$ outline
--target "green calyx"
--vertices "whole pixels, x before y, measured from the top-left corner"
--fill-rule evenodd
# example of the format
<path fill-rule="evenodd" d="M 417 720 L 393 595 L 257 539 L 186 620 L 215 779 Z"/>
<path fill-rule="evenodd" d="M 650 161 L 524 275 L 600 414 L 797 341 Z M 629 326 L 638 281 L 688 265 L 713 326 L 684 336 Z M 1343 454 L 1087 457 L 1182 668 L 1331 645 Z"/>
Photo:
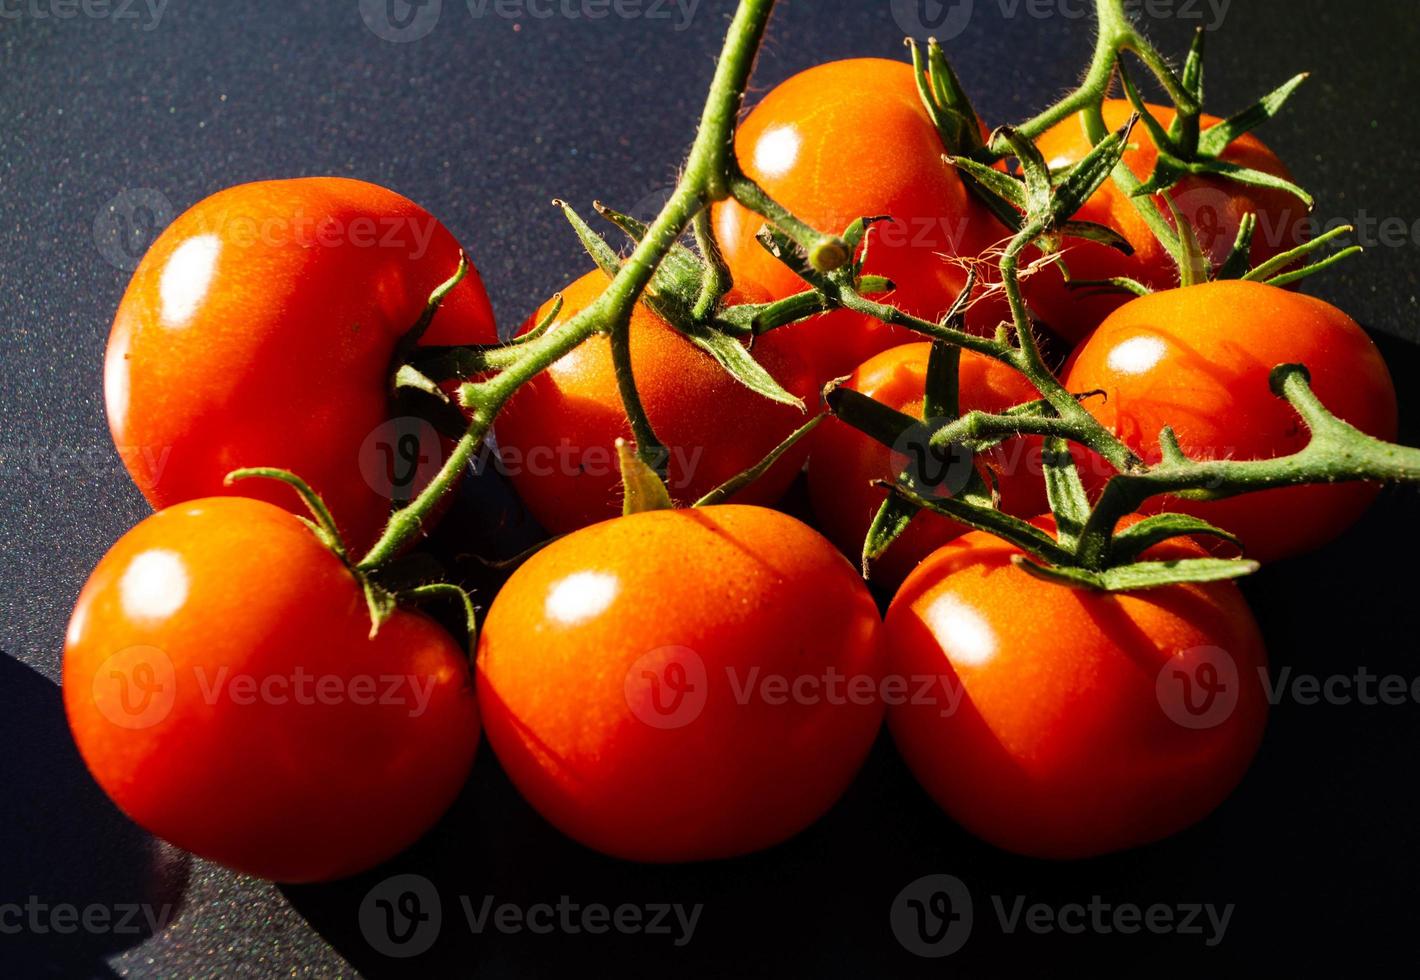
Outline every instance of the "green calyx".
<path fill-rule="evenodd" d="M 319 495 L 300 477 L 284 469 L 259 467 L 238 469 L 228 473 L 223 482 L 228 486 L 247 479 L 271 479 L 288 485 L 298 494 L 311 514 L 310 518 L 297 515 L 322 545 L 331 551 L 355 578 L 365 598 L 371 622 L 369 636 L 372 640 L 401 604 L 418 604 L 433 600 L 455 600 L 463 611 L 467 640 L 470 645 L 476 632 L 476 610 L 467 591 L 453 583 L 421 581 L 395 586 L 391 580 L 395 571 L 393 567 L 368 568 L 353 562 L 331 513 Z"/>

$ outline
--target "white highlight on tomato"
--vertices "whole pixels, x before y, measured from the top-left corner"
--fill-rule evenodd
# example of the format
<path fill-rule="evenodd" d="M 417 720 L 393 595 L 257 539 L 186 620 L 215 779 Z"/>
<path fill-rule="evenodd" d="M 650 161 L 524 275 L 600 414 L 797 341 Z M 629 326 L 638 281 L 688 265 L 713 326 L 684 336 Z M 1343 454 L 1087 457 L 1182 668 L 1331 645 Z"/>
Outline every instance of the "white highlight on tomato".
<path fill-rule="evenodd" d="M 1152 369 L 1166 353 L 1166 344 L 1162 339 L 1155 337 L 1139 336 L 1125 341 L 1112 349 L 1108 356 L 1108 365 L 1112 370 L 1126 374 L 1142 374 Z"/>
<path fill-rule="evenodd" d="M 925 618 L 929 627 L 942 644 L 953 664 L 979 666 L 989 661 L 997 650 L 997 639 L 990 625 L 977 611 L 954 596 L 947 594 L 939 597 L 926 609 Z"/>
<path fill-rule="evenodd" d="M 801 136 L 791 126 L 769 129 L 758 141 L 755 148 L 755 166 L 765 176 L 781 176 L 788 172 L 796 163 L 801 144 Z"/>
<path fill-rule="evenodd" d="M 138 619 L 161 619 L 174 613 L 183 605 L 188 593 L 188 575 L 181 559 L 174 551 L 155 549 L 141 553 L 130 562 L 120 582 L 120 593 L 123 609 L 128 616 Z"/>
<path fill-rule="evenodd" d="M 545 602 L 545 611 L 549 617 L 565 624 L 575 624 L 596 616 L 609 607 L 619 591 L 619 581 L 614 575 L 596 572 L 580 572 L 561 580 L 549 593 Z"/>
<path fill-rule="evenodd" d="M 209 234 L 194 237 L 186 241 L 176 249 L 167 262 L 160 281 L 160 295 L 162 307 L 162 320 L 166 327 L 183 327 L 196 311 L 206 295 L 214 275 L 221 242 L 216 235 Z"/>

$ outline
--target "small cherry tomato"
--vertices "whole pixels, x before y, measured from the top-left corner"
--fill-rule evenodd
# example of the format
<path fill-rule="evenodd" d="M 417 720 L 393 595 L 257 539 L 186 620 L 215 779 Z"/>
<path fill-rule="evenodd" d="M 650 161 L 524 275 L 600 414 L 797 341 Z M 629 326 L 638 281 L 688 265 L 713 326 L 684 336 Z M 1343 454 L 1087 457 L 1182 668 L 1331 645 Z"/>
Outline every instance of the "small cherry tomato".
<path fill-rule="evenodd" d="M 951 308 L 966 282 L 965 263 L 1008 239 L 1010 233 L 969 193 L 955 169 L 943 160 L 946 150 L 919 97 L 910 64 L 867 58 L 830 62 L 799 73 L 770 91 L 739 126 L 735 148 L 742 170 L 790 212 L 824 233 L 841 233 L 858 217 L 891 216 L 868 231 L 866 273 L 891 278 L 897 290 L 880 298 L 908 312 L 934 321 Z M 914 333 L 841 309 L 783 329 L 799 339 L 817 358 L 820 381 L 845 375 L 873 354 L 916 339 Z M 777 300 L 805 290 L 806 284 L 755 240 L 765 220 L 731 199 L 714 207 L 715 226 L 724 256 L 736 279 L 759 283 Z M 968 323 L 989 332 L 1006 313 L 999 299 L 974 305 Z"/>
<path fill-rule="evenodd" d="M 1304 243 L 1307 204 L 1285 191 L 1252 187 L 1224 178 L 1203 176 L 1185 178 L 1167 193 L 1194 231 L 1204 252 L 1218 266 L 1231 253 L 1243 216 L 1254 212 L 1258 219 L 1250 255 L 1255 266 Z M 1073 280 L 1086 281 L 1122 277 L 1132 278 L 1156 290 L 1179 285 L 1177 265 L 1117 185 L 1110 179 L 1087 202 L 1075 218 L 1101 224 L 1119 231 L 1135 250 L 1131 257 L 1100 243 L 1068 238 L 1064 257 Z M 1024 288 L 1035 315 L 1067 340 L 1078 341 L 1129 298 L 1126 294 L 1068 289 L 1058 268 L 1050 266 L 1027 278 Z M 1079 117 L 1070 117 L 1044 133 L 1037 146 L 1052 169 L 1068 167 L 1085 157 L 1092 148 Z M 1293 177 L 1279 158 L 1250 132 L 1235 140 L 1221 155 L 1222 160 L 1289 180 Z M 1140 181 L 1151 177 L 1159 152 L 1143 125 L 1135 127 L 1123 160 Z M 1111 131 L 1120 128 L 1135 110 L 1127 100 L 1108 100 L 1104 106 L 1105 123 Z M 1177 114 L 1172 107 L 1150 105 L 1149 113 L 1167 129 Z M 1221 120 L 1204 114 L 1199 121 L 1205 129 Z"/>
<path fill-rule="evenodd" d="M 1270 286 L 1244 281 L 1225 281 L 1162 292 L 1135 300 L 1113 313 L 1073 355 L 1064 379 L 1071 392 L 1101 392 L 1083 402 L 1090 411 L 1148 463 L 1161 459 L 1158 437 L 1163 427 L 1171 425 L 1185 453 L 1200 459 L 1268 459 L 1299 451 L 1310 436 L 1297 413 L 1269 390 L 1269 372 L 1282 363 L 1301 363 L 1310 370 L 1313 392 L 1334 414 L 1374 437 L 1393 441 L 1397 428 L 1396 392 L 1384 361 L 1370 338 L 1350 317 L 1321 300 Z M 1336 537 L 1359 517 L 1378 493 L 1374 484 L 1346 483 L 1282 488 L 1207 503 L 1157 497 L 1148 508 L 1191 513 L 1239 536 L 1249 556 L 1266 562 L 1312 551 Z M 1101 460 L 1087 456 L 1083 468 L 1087 482 L 1098 486 L 1111 471 Z"/>
<path fill-rule="evenodd" d="M 907 579 L 887 613 L 888 674 L 907 677 L 911 686 L 935 677 L 940 697 L 911 699 L 888 707 L 889 726 L 904 758 L 921 785 L 951 817 L 976 836 L 1014 853 L 1053 859 L 1081 858 L 1143 845 L 1178 832 L 1207 816 L 1237 785 L 1259 746 L 1268 706 L 1262 682 L 1267 659 L 1258 627 L 1233 583 L 1173 585 L 1132 594 L 1080 590 L 1041 580 L 1011 564 L 1017 548 L 977 531 L 954 540 L 926 559 Z M 1170 542 L 1147 553 L 1157 561 L 1204 555 L 1192 542 Z"/>
<path fill-rule="evenodd" d="M 112 436 L 134 480 L 155 508 L 201 497 L 236 494 L 295 508 L 290 490 L 258 480 L 224 487 L 225 474 L 239 467 L 279 467 L 297 472 L 324 498 L 353 549 L 371 544 L 390 514 L 393 498 L 406 500 L 438 470 L 442 444 L 431 426 L 396 415 L 391 406 L 395 348 L 420 318 L 430 294 L 458 269 L 459 244 L 431 214 L 391 190 L 344 178 L 306 178 L 245 184 L 214 194 L 179 217 L 154 243 L 133 275 L 112 327 L 105 363 L 105 397 Z M 444 345 L 497 342 L 492 311 L 478 274 L 472 268 L 445 300 L 422 342 Z"/>
<path fill-rule="evenodd" d="M 861 554 L 864 540 L 886 495 L 873 482 L 894 479 L 908 465 L 907 458 L 836 418 L 823 422 L 812 436 L 808 486 L 814 513 L 824 534 L 855 560 Z M 931 343 L 903 345 L 878 354 L 861 365 L 846 384 L 851 388 L 912 417 L 921 417 Z M 1015 438 L 978 457 L 978 466 L 989 471 L 998 483 L 1003 510 L 1028 519 L 1047 507 L 1039 437 Z M 963 350 L 960 361 L 959 396 L 961 409 L 998 412 L 1040 397 L 1023 375 L 989 358 Z M 938 514 L 923 510 L 872 567 L 872 579 L 894 588 L 921 559 L 969 528 Z"/>
<path fill-rule="evenodd" d="M 880 727 L 880 617 L 861 579 L 828 541 L 791 517 L 762 508 L 730 505 L 702 509 L 647 512 L 598 524 L 551 543 L 513 574 L 486 615 L 478 652 L 478 696 L 490 744 L 512 781 L 537 811 L 563 832 L 597 851 L 641 861 L 683 861 L 733 856 L 768 847 L 806 828 L 837 800 L 863 761 Z"/>
<path fill-rule="evenodd" d="M 184 849 L 242 872 L 285 882 L 321 881 L 351 875 L 396 855 L 432 826 L 451 804 L 466 780 L 478 740 L 478 719 L 467 657 L 447 631 L 419 613 L 399 610 L 370 638 L 370 616 L 355 576 L 295 516 L 266 502 L 226 496 L 183 503 L 146 519 L 118 541 L 97 566 L 81 592 L 69 625 L 64 652 L 63 694 L 71 731 L 92 776 L 121 809 L 148 831 Z"/>
<path fill-rule="evenodd" d="M 633 436 L 618 389 L 608 337 L 596 334 L 517 391 L 498 417 L 495 427 L 502 465 L 531 513 L 552 533 L 564 533 L 621 513 L 621 481 L 614 441 Z M 807 419 L 799 408 L 771 401 L 736 381 L 713 359 L 644 305 L 637 305 L 631 318 L 630 339 L 633 374 L 647 415 L 658 438 L 668 448 L 668 487 L 676 500 L 689 504 L 764 458 Z M 793 344 L 786 344 L 776 330 L 755 341 L 755 358 L 785 389 L 806 400 L 811 395 L 811 379 Z M 803 465 L 808 448 L 801 442 L 765 475 L 738 495 L 740 503 L 772 503 L 782 495 Z M 596 269 L 562 290 L 563 305 L 551 329 L 555 330 L 597 299 L 610 280 Z M 552 310 L 550 301 L 524 324 L 519 333 L 528 332 Z"/>

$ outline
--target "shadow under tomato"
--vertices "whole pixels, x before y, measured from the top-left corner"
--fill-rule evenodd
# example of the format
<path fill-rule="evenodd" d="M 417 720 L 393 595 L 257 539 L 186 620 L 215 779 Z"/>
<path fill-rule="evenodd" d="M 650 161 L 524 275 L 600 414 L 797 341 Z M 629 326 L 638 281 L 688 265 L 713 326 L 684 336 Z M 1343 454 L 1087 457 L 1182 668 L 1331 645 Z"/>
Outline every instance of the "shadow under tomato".
<path fill-rule="evenodd" d="M 128 820 L 106 797 L 88 773 L 70 735 L 58 686 L 26 665 L 0 651 L 0 853 L 0 971 L 9 976 L 111 975 L 104 960 L 142 942 L 177 918 L 186 888 L 190 857 L 154 839 Z"/>

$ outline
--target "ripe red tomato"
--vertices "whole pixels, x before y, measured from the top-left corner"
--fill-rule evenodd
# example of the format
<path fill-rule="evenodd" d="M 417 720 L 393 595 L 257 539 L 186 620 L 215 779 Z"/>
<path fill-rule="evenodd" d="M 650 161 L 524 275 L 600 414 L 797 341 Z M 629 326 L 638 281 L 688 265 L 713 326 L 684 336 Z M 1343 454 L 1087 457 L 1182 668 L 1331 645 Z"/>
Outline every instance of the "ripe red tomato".
<path fill-rule="evenodd" d="M 906 458 L 836 418 L 824 421 L 813 435 L 808 479 L 811 501 L 822 532 L 855 560 L 886 493 L 872 485 L 874 481 L 894 479 L 906 467 Z M 931 343 L 898 346 L 872 357 L 854 372 L 847 386 L 912 417 L 921 416 Z M 1039 437 L 1014 438 L 978 458 L 978 465 L 990 468 L 999 483 L 1004 511 L 1028 518 L 1047 508 Z M 963 350 L 960 363 L 960 403 L 962 410 L 1001 411 L 1040 397 L 1023 375 L 988 358 Z M 923 510 L 873 567 L 873 579 L 894 588 L 918 562 L 949 540 L 968 531 L 966 527 L 944 516 Z"/>
<path fill-rule="evenodd" d="M 353 549 L 371 544 L 390 514 L 392 496 L 406 498 L 437 471 L 441 444 L 431 428 L 390 421 L 395 346 L 420 317 L 431 292 L 457 269 L 459 248 L 451 234 L 429 213 L 391 190 L 344 178 L 307 178 L 245 184 L 214 194 L 178 218 L 155 242 L 133 276 L 113 324 L 105 363 L 105 394 L 111 433 L 136 483 L 156 509 L 199 497 L 238 494 L 296 508 L 291 491 L 264 480 L 224 487 L 225 474 L 239 467 L 266 466 L 294 470 L 322 495 Z M 497 339 L 491 307 L 477 273 L 472 269 L 446 300 L 422 341 L 431 344 L 493 343 Z"/>
<path fill-rule="evenodd" d="M 943 161 L 944 146 L 919 97 L 910 64 L 869 58 L 831 62 L 804 71 L 771 90 L 744 120 L 736 136 L 736 151 L 742 170 L 795 215 L 823 232 L 838 233 L 859 217 L 890 215 L 894 220 L 874 225 L 867 235 L 869 257 L 865 272 L 890 278 L 898 288 L 885 300 L 912 314 L 935 320 L 950 308 L 966 282 L 965 267 L 957 259 L 974 259 L 1010 235 L 967 190 L 955 169 Z M 786 328 L 817 356 L 820 380 L 846 375 L 874 353 L 917 339 L 915 334 L 841 309 Z M 805 290 L 806 284 L 754 239 L 765 220 L 732 200 L 714 206 L 715 227 L 724 256 L 736 279 L 762 284 L 776 300 Z M 989 332 L 1000 322 L 1006 309 L 998 299 L 973 306 L 968 323 Z"/>
<path fill-rule="evenodd" d="M 478 742 L 478 717 L 466 655 L 444 630 L 422 614 L 397 610 L 373 640 L 362 592 L 348 569 L 290 513 L 264 502 L 229 497 L 196 500 L 157 513 L 122 537 L 96 567 L 79 596 L 66 636 L 62 691 L 71 729 L 88 769 L 116 804 L 146 830 L 185 849 L 243 872 L 286 882 L 326 881 L 364 870 L 403 850 L 436 822 L 461 790 Z"/>
<path fill-rule="evenodd" d="M 1243 216 L 1251 211 L 1259 217 L 1250 255 L 1255 266 L 1304 243 L 1308 209 L 1303 202 L 1287 192 L 1245 186 L 1232 180 L 1208 176 L 1186 178 L 1168 192 L 1178 210 L 1193 228 L 1203 250 L 1217 266 L 1232 251 Z M 1130 199 L 1110 179 L 1089 199 L 1076 218 L 1102 224 L 1119 231 L 1135 249 L 1131 257 L 1100 243 L 1067 238 L 1065 258 L 1073 279 L 1088 281 L 1127 276 L 1157 290 L 1179 285 L 1178 267 L 1138 213 Z M 1125 294 L 1067 289 L 1059 269 L 1051 265 L 1028 278 L 1025 289 L 1034 314 L 1067 340 L 1077 341 L 1130 298 Z M 1052 169 L 1070 166 L 1086 156 L 1092 147 L 1079 118 L 1070 117 L 1043 134 L 1036 144 Z M 1222 153 L 1222 160 L 1291 180 L 1291 174 L 1279 158 L 1250 132 L 1236 140 Z M 1152 175 L 1159 152 L 1143 125 L 1136 126 L 1123 161 L 1140 180 Z M 1122 126 L 1134 110 L 1128 100 L 1109 100 L 1104 105 L 1105 122 L 1111 131 Z M 1150 105 L 1149 113 L 1167 129 L 1177 114 L 1172 107 Z M 1200 121 L 1205 129 L 1221 120 L 1205 114 Z"/>
<path fill-rule="evenodd" d="M 528 509 L 550 531 L 561 534 L 621 513 L 620 475 L 614 443 L 632 435 L 617 385 L 608 337 L 596 335 L 565 356 L 518 391 L 499 415 L 495 427 L 503 466 Z M 689 504 L 759 462 L 806 420 L 800 409 L 768 400 L 735 380 L 715 361 L 648 308 L 638 304 L 633 313 L 630 330 L 633 373 L 647 414 L 657 435 L 669 451 L 668 482 L 672 497 Z M 755 357 L 785 389 L 808 400 L 813 382 L 793 346 L 770 332 L 754 344 Z M 802 466 L 808 450 L 803 442 L 736 498 L 745 503 L 771 503 L 780 498 Z M 564 303 L 553 330 L 598 299 L 609 278 L 594 269 L 561 291 Z M 550 301 L 524 324 L 519 332 L 527 332 L 551 310 Z"/>
<path fill-rule="evenodd" d="M 1134 300 L 1110 316 L 1075 354 L 1066 369 L 1065 383 L 1072 392 L 1102 391 L 1083 404 L 1148 463 L 1160 460 L 1158 437 L 1164 425 L 1172 426 L 1184 451 L 1194 458 L 1268 459 L 1301 450 L 1309 439 L 1296 412 L 1268 388 L 1271 369 L 1283 363 L 1302 363 L 1310 369 L 1314 393 L 1334 414 L 1378 439 L 1394 440 L 1397 428 L 1396 394 L 1389 372 L 1373 342 L 1351 318 L 1326 302 L 1290 291 L 1246 281 L 1225 281 L 1162 292 Z M 1265 561 L 1302 554 L 1331 541 L 1357 519 L 1378 493 L 1374 484 L 1348 483 L 1285 488 L 1205 503 L 1158 497 L 1149 507 L 1190 513 L 1239 535 L 1249 556 Z M 1084 467 L 1087 481 L 1098 485 L 1110 471 L 1105 463 L 1091 457 Z"/>
<path fill-rule="evenodd" d="M 795 519 L 767 509 L 730 505 L 695 510 L 653 511 L 598 524 L 552 543 L 515 572 L 487 612 L 478 652 L 478 694 L 489 742 L 514 784 L 546 820 L 585 845 L 615 856 L 648 861 L 698 860 L 749 853 L 784 840 L 813 822 L 841 796 L 881 727 L 879 614 L 862 581 L 831 544 Z"/>
<path fill-rule="evenodd" d="M 938 678 L 939 698 L 907 700 L 888 707 L 890 729 L 910 769 L 934 800 L 968 831 L 1004 849 L 1029 856 L 1060 859 L 1087 857 L 1159 840 L 1204 818 L 1232 791 L 1256 753 L 1268 707 L 1259 673 L 1267 667 L 1261 635 L 1237 587 L 1230 583 L 1170 586 L 1133 594 L 1107 594 L 1043 582 L 1011 564 L 1014 547 L 977 531 L 950 543 L 920 564 L 896 596 L 886 619 L 890 674 L 910 679 Z M 1160 561 L 1204 554 L 1192 543 L 1172 541 L 1147 555 Z"/>

